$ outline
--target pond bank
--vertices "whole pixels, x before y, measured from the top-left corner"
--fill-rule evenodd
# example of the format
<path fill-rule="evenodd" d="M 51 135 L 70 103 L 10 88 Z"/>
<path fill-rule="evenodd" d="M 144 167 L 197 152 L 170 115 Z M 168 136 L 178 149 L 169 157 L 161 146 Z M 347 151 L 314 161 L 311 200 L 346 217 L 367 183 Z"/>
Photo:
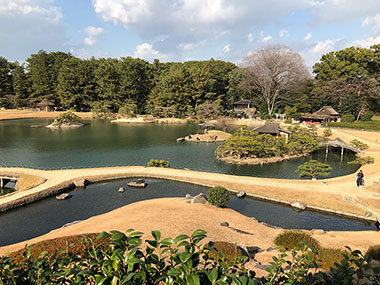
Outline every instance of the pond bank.
<path fill-rule="evenodd" d="M 280 162 L 287 160 L 300 158 L 303 157 L 310 155 L 308 154 L 301 154 L 297 155 L 289 155 L 279 156 L 264 158 L 248 158 L 230 157 L 232 156 L 224 157 L 217 157 L 218 160 L 227 163 L 242 165 L 251 165 L 268 164 Z"/>
<path fill-rule="evenodd" d="M 375 221 L 375 213 L 380 212 L 380 195 L 375 192 L 366 191 L 366 187 L 358 189 L 354 184 L 355 174 L 345 176 L 321 181 L 275 179 L 240 176 L 175 169 L 152 168 L 135 166 L 119 167 L 46 171 L 29 169 L 0 168 L 0 174 L 6 174 L 10 172 L 20 174 L 29 174 L 45 178 L 46 182 L 32 189 L 23 192 L 17 191 L 6 197 L 0 198 L 0 213 L 62 192 L 73 187 L 73 182 L 81 179 L 85 179 L 91 182 L 96 182 L 114 179 L 134 177 L 144 177 L 165 179 L 191 183 L 206 186 L 222 186 L 232 191 L 244 191 L 252 197 L 287 204 L 296 199 L 315 209 L 344 216 L 371 221 Z M 374 200 L 379 202 L 367 207 L 358 202 L 360 200 Z M 373 212 L 372 216 L 366 218 L 366 212 Z M 372 179 L 368 178 L 366 184 L 370 185 Z M 380 180 L 380 174 L 375 179 Z"/>

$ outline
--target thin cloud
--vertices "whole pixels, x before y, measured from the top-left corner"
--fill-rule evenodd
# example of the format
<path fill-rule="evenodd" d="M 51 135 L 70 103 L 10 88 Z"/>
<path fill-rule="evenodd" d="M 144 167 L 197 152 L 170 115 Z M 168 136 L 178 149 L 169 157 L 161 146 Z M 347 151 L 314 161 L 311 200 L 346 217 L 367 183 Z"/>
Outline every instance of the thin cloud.
<path fill-rule="evenodd" d="M 84 40 L 84 44 L 88 46 L 94 46 L 97 42 L 100 36 L 105 32 L 103 28 L 99 27 L 89 26 L 85 29 L 87 36 Z"/>

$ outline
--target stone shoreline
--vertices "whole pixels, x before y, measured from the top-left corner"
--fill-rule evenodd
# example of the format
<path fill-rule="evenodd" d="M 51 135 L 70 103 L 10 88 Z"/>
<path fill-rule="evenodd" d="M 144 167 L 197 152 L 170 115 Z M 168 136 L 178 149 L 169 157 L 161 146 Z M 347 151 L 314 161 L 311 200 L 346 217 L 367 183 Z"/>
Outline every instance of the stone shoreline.
<path fill-rule="evenodd" d="M 275 163 L 287 160 L 295 159 L 307 156 L 308 154 L 302 154 L 298 155 L 290 155 L 280 156 L 265 158 L 249 158 L 229 157 L 217 157 L 217 160 L 221 161 L 225 163 L 243 165 L 249 165 L 268 164 Z"/>

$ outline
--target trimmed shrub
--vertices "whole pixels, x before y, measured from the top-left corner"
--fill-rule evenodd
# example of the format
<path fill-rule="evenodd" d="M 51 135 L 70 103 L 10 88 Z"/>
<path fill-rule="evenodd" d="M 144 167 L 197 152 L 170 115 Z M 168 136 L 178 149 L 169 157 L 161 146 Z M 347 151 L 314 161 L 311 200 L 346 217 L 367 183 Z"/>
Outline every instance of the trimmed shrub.
<path fill-rule="evenodd" d="M 331 128 L 328 128 L 323 131 L 323 135 L 326 137 L 330 137 L 332 135 L 332 131 Z"/>
<path fill-rule="evenodd" d="M 325 177 L 330 175 L 332 169 L 329 164 L 322 163 L 316 160 L 310 160 L 310 161 L 298 166 L 296 172 L 299 173 L 299 178 L 306 177 L 311 177 L 312 179 L 316 179 L 316 177 L 320 177 L 324 176 Z"/>
<path fill-rule="evenodd" d="M 287 250 L 301 247 L 302 245 L 302 241 L 306 242 L 306 244 L 310 247 L 319 248 L 320 246 L 318 241 L 316 240 L 310 235 L 306 233 L 302 232 L 298 232 L 290 230 L 287 230 L 277 236 L 274 241 L 275 245 L 276 245 L 282 249 L 286 249 Z"/>
<path fill-rule="evenodd" d="M 355 147 L 361 150 L 365 150 L 369 148 L 370 147 L 366 144 L 356 139 L 355 139 L 351 141 L 350 140 L 350 144 Z"/>
<path fill-rule="evenodd" d="M 374 163 L 374 158 L 369 156 L 365 157 L 359 157 L 352 161 L 348 162 L 349 165 L 358 165 L 362 166 L 363 165 L 370 164 Z"/>
<path fill-rule="evenodd" d="M 354 122 L 355 120 L 355 119 L 354 115 L 350 114 L 344 114 L 343 116 L 342 114 L 341 121 L 344 122 Z"/>
<path fill-rule="evenodd" d="M 223 187 L 217 186 L 218 187 L 214 187 L 208 190 L 208 202 L 212 205 L 219 207 L 225 207 L 227 203 L 228 203 L 230 198 L 230 194 L 228 190 Z"/>
<path fill-rule="evenodd" d="M 365 113 L 365 114 L 361 116 L 360 120 L 363 121 L 371 121 L 373 116 L 374 116 L 374 113 L 372 112 L 369 112 Z"/>
<path fill-rule="evenodd" d="M 149 167 L 159 167 L 168 168 L 170 167 L 170 163 L 168 161 L 162 160 L 153 159 L 151 160 L 147 163 L 148 168 Z"/>
<path fill-rule="evenodd" d="M 368 254 L 371 258 L 375 260 L 380 261 L 380 245 L 374 245 L 376 246 L 371 246 L 367 251 L 367 256 Z"/>

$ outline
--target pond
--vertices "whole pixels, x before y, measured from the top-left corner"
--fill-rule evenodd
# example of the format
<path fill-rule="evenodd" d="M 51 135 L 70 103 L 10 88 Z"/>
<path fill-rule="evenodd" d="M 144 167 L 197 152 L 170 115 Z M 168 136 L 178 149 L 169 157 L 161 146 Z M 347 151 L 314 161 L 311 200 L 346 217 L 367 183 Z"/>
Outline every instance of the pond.
<path fill-rule="evenodd" d="M 309 157 L 291 160 L 273 164 L 251 166 L 226 164 L 215 159 L 214 152 L 218 144 L 176 142 L 177 138 L 196 133 L 200 128 L 195 124 L 173 125 L 147 125 L 115 124 L 102 120 L 88 121 L 86 127 L 75 129 L 63 129 L 53 130 L 49 128 L 32 128 L 31 125 L 48 125 L 53 120 L 45 119 L 29 119 L 27 120 L 20 120 L 0 121 L 0 166 L 15 166 L 45 169 L 73 168 L 136 165 L 145 165 L 151 159 L 163 159 L 170 162 L 172 168 L 187 168 L 193 170 L 251 176 L 293 179 L 297 177 L 296 168 L 301 164 L 310 159 Z M 346 163 L 354 159 L 354 154 L 346 153 L 342 162 L 340 160 L 340 153 L 330 151 L 326 162 L 332 166 L 331 178 L 356 172 L 357 168 Z M 321 161 L 325 161 L 325 151 L 321 150 L 312 154 L 311 158 Z"/>
<path fill-rule="evenodd" d="M 57 200 L 52 197 L 0 214 L 0 246 L 25 240 L 44 234 L 54 229 L 59 228 L 68 223 L 89 218 L 93 216 L 105 213 L 131 203 L 150 199 L 168 197 L 183 197 L 187 194 L 196 195 L 200 193 L 207 194 L 208 188 L 185 183 L 154 179 L 145 179 L 148 184 L 147 188 L 132 188 L 126 186 L 129 179 L 89 185 L 84 189 L 76 188 L 71 193 L 73 197 L 67 200 Z M 284 228 L 305 229 L 318 229 L 342 231 L 376 230 L 375 224 L 366 224 L 359 221 L 308 211 L 297 213 L 288 207 L 250 199 L 239 199 L 232 195 L 230 201 L 227 206 L 247 216 L 256 218 L 260 222 Z M 123 193 L 119 193 L 118 189 L 122 186 L 127 190 Z"/>

